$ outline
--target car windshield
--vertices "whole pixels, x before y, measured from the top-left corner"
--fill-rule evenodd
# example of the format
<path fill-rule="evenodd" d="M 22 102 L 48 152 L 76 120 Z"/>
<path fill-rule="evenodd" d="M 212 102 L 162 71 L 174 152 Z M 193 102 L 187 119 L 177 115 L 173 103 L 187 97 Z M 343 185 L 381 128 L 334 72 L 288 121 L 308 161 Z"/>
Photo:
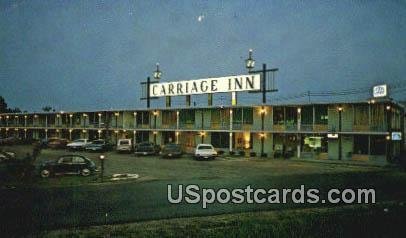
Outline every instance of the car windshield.
<path fill-rule="evenodd" d="M 213 148 L 211 146 L 207 145 L 201 145 L 203 146 L 199 146 L 198 149 L 201 150 L 210 150 Z"/>
<path fill-rule="evenodd" d="M 176 144 L 169 144 L 165 145 L 165 148 L 168 149 L 176 149 L 180 148 L 180 146 Z"/>
<path fill-rule="evenodd" d="M 97 140 L 92 142 L 94 144 L 103 144 L 104 142 L 105 141 Z"/>
<path fill-rule="evenodd" d="M 122 145 L 129 145 L 129 141 L 127 140 L 123 141 L 120 141 L 119 144 Z"/>

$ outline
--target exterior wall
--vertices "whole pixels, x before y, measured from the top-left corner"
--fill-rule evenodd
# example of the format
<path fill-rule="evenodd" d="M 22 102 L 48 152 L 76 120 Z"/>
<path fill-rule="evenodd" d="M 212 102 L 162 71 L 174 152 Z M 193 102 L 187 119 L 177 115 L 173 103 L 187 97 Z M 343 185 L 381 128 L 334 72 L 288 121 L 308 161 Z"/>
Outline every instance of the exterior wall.
<path fill-rule="evenodd" d="M 181 132 L 180 137 L 189 132 L 188 147 L 192 148 L 202 141 L 201 131 L 204 135 L 204 143 L 211 143 L 211 132 L 233 133 L 234 146 L 233 150 L 237 150 L 237 143 L 241 144 L 241 140 L 237 142 L 237 135 L 249 133 L 253 148 L 243 150 L 256 152 L 259 157 L 261 151 L 262 113 L 264 120 L 264 153 L 267 153 L 268 157 L 273 156 L 275 145 L 282 144 L 286 147 L 292 147 L 294 152 L 297 153 L 297 142 L 287 141 L 286 138 L 298 138 L 298 135 L 317 134 L 325 137 L 327 133 L 339 133 L 342 140 L 342 160 L 358 160 L 385 161 L 387 156 L 357 155 L 353 153 L 355 134 L 387 136 L 390 132 L 387 124 L 390 120 L 392 130 L 400 130 L 405 127 L 401 122 L 404 118 L 404 109 L 395 105 L 379 104 L 330 104 L 327 111 L 328 125 L 315 125 L 314 109 L 317 105 L 307 105 L 307 116 L 309 116 L 309 107 L 313 107 L 313 124 L 309 124 L 309 119 L 304 129 L 295 125 L 297 121 L 290 120 L 291 127 L 287 128 L 286 121 L 286 113 L 289 109 L 291 114 L 300 113 L 296 109 L 302 106 L 276 106 L 284 111 L 285 123 L 278 125 L 273 125 L 274 106 L 266 105 L 262 111 L 262 106 L 252 106 L 252 123 L 233 123 L 233 128 L 230 132 L 230 110 L 237 111 L 239 107 L 213 108 L 164 109 L 172 112 L 190 110 L 194 113 L 195 119 L 193 124 L 177 124 L 172 115 L 170 121 L 170 125 L 163 125 L 163 111 L 159 109 L 145 110 L 150 121 L 145 125 L 137 125 L 134 113 L 138 110 L 118 111 L 90 112 L 48 113 L 0 114 L 0 137 L 7 137 L 12 136 L 30 139 L 40 139 L 52 137 L 64 137 L 68 139 L 88 138 L 93 139 L 100 137 L 115 142 L 121 138 L 134 138 L 133 131 L 149 131 L 149 141 L 154 142 L 154 131 L 157 144 L 164 145 L 163 131 Z M 355 111 L 358 105 L 368 106 L 368 125 L 355 125 Z M 338 139 L 328 139 L 328 159 L 338 159 Z M 371 108 L 381 105 L 381 108 L 390 108 L 380 112 L 374 116 L 380 118 L 377 125 L 372 123 Z M 402 146 L 390 141 L 393 155 L 398 154 Z M 220 118 L 216 115 L 216 121 L 212 121 L 214 110 L 220 110 Z M 341 133 L 339 129 L 339 107 L 342 107 L 341 116 Z M 276 135 L 284 135 L 286 139 L 282 139 Z M 181 137 L 178 141 L 185 141 Z M 244 111 L 248 107 L 242 107 Z"/>

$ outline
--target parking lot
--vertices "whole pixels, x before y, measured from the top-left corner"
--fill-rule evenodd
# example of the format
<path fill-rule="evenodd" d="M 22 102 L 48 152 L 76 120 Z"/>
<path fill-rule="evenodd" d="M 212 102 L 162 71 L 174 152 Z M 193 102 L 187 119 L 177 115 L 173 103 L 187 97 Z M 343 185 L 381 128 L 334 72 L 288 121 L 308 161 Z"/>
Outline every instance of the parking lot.
<path fill-rule="evenodd" d="M 104 177 L 108 179 L 111 175 L 115 174 L 134 173 L 140 176 L 140 181 L 151 180 L 163 180 L 168 181 L 204 179 L 222 179 L 226 180 L 236 178 L 277 176 L 336 173 L 359 171 L 361 172 L 382 170 L 384 168 L 352 165 L 340 165 L 328 163 L 315 163 L 303 161 L 294 161 L 279 159 L 267 159 L 253 158 L 238 156 L 220 156 L 213 160 L 203 161 L 194 160 L 193 156 L 188 154 L 184 155 L 180 158 L 162 158 L 159 156 L 136 156 L 131 153 L 120 153 L 113 151 L 104 153 L 94 153 L 82 151 L 70 151 L 62 149 L 43 149 L 35 163 L 37 166 L 45 161 L 54 160 L 63 155 L 76 154 L 85 156 L 94 161 L 100 169 L 100 163 L 99 156 L 102 154 L 105 156 L 105 164 Z M 98 175 L 87 178 L 77 176 L 57 176 L 45 179 L 38 179 L 38 183 L 42 185 L 56 186 L 85 184 L 91 182 L 97 182 Z M 31 152 L 32 147 L 20 145 L 3 147 L 3 149 L 16 152 L 18 158 L 23 158 L 25 154 Z"/>
<path fill-rule="evenodd" d="M 44 179 L 37 176 L 30 184 L 16 183 L 3 185 L 0 190 L 2 194 L 0 201 L 3 205 L 0 209 L 0 214 L 14 214 L 6 222 L 9 231 L 30 233 L 49 229 L 141 221 L 245 212 L 326 206 L 333 206 L 328 204 L 245 204 L 213 204 L 205 210 L 198 204 L 170 204 L 167 199 L 167 185 L 196 184 L 204 188 L 238 188 L 249 185 L 259 188 L 297 188 L 302 184 L 325 191 L 331 188 L 348 188 L 371 187 L 376 188 L 377 202 L 406 200 L 406 191 L 398 188 L 406 186 L 406 174 L 395 168 L 365 166 L 272 159 L 267 159 L 240 157 L 222 157 L 208 161 L 197 161 L 188 155 L 175 159 L 163 159 L 158 156 L 135 156 L 131 154 L 122 154 L 113 151 L 105 153 L 105 181 L 100 183 L 99 174 L 87 177 L 75 176 L 58 176 Z M 73 152 L 63 150 L 43 149 L 36 163 L 37 165 L 46 160 L 55 159 L 62 155 L 74 153 L 84 155 L 99 164 L 99 153 Z M 134 173 L 140 175 L 139 179 L 129 181 L 109 181 L 110 176 L 117 173 Z M 20 158 L 32 149 L 28 146 L 12 146 L 2 148 L 15 151 Z"/>

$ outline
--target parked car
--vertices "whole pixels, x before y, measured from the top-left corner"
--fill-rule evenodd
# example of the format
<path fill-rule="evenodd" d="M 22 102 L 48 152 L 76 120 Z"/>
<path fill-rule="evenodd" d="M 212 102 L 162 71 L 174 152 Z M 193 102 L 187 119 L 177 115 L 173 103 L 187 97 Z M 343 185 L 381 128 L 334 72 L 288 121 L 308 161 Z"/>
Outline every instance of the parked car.
<path fill-rule="evenodd" d="M 179 144 L 171 143 L 170 144 L 166 144 L 162 149 L 160 153 L 161 156 L 165 158 L 181 157 L 183 153 L 180 145 Z"/>
<path fill-rule="evenodd" d="M 138 144 L 137 145 L 134 151 L 135 155 L 154 155 L 159 153 L 160 149 L 160 147 L 151 142 L 143 142 Z"/>
<path fill-rule="evenodd" d="M 132 143 L 131 139 L 119 139 L 117 143 L 117 148 L 115 149 L 119 152 L 131 152 L 132 150 Z"/>
<path fill-rule="evenodd" d="M 14 152 L 4 151 L 0 151 L 0 162 L 11 160 L 15 159 L 16 157 L 15 153 Z"/>
<path fill-rule="evenodd" d="M 85 146 L 85 150 L 88 151 L 95 151 L 93 152 L 100 151 L 102 152 L 110 150 L 113 148 L 113 145 L 106 141 L 101 139 L 97 139 L 99 140 L 95 140 Z"/>
<path fill-rule="evenodd" d="M 218 155 L 216 151 L 212 145 L 210 144 L 198 144 L 195 150 L 195 152 L 194 157 L 197 159 L 214 159 Z"/>
<path fill-rule="evenodd" d="M 0 138 L 0 145 L 9 145 L 18 144 L 19 140 L 18 138 L 14 137 L 8 137 L 4 138 Z"/>
<path fill-rule="evenodd" d="M 42 178 L 46 178 L 50 176 L 70 174 L 82 175 L 83 176 L 88 176 L 98 171 L 95 163 L 91 160 L 83 156 L 79 155 L 63 155 L 56 160 L 43 162 L 40 166 L 40 175 Z"/>
<path fill-rule="evenodd" d="M 84 149 L 87 144 L 89 144 L 89 143 L 88 139 L 80 139 L 76 140 L 72 142 L 67 144 L 67 148 L 71 150 L 75 150 Z"/>
<path fill-rule="evenodd" d="M 47 143 L 47 147 L 49 148 L 58 149 L 65 148 L 68 143 L 68 141 L 67 139 L 57 138 L 49 138 Z"/>

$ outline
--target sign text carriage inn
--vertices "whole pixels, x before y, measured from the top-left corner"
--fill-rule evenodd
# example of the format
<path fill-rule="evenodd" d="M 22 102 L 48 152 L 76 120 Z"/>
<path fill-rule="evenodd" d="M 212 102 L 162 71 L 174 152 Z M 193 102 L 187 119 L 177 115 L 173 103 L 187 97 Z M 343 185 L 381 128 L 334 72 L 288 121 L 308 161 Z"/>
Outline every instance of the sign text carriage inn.
<path fill-rule="evenodd" d="M 261 85 L 260 78 L 260 74 L 251 74 L 249 75 L 226 76 L 224 77 L 212 78 L 192 80 L 160 83 L 152 83 L 149 89 L 150 97 L 176 96 L 201 94 L 220 93 L 234 92 L 243 91 L 256 91 L 260 90 Z"/>

